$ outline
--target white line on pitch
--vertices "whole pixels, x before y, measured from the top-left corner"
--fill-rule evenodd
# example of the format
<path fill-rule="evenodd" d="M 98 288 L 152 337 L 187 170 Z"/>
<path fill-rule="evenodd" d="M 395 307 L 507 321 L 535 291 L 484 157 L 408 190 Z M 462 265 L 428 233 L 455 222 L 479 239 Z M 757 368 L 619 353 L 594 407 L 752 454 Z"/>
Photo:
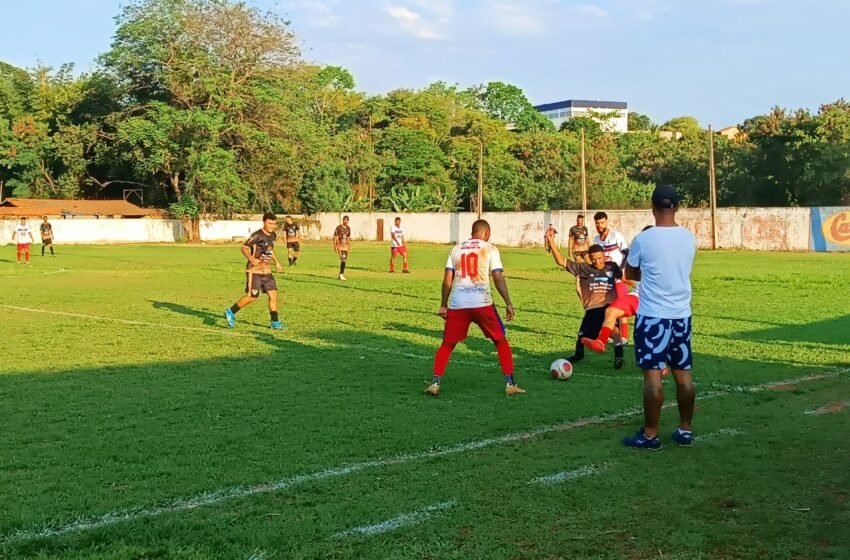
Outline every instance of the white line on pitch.
<path fill-rule="evenodd" d="M 456 505 L 455 499 L 448 501 L 420 508 L 412 512 L 400 515 L 394 518 L 372 525 L 358 527 L 338 533 L 334 536 L 338 538 L 352 536 L 368 536 L 390 532 L 401 527 L 415 524 L 429 517 L 434 513 L 448 510 Z"/>
<path fill-rule="evenodd" d="M 547 434 L 571 430 L 631 417 L 642 413 L 642 408 L 634 408 L 603 415 L 592 416 L 562 423 L 540 427 L 529 431 L 505 434 L 501 436 L 464 443 L 441 449 L 432 449 L 396 456 L 391 458 L 368 461 L 326 469 L 264 484 L 244 485 L 208 492 L 188 498 L 175 499 L 164 504 L 116 511 L 98 516 L 82 517 L 68 523 L 45 523 L 31 529 L 19 530 L 0 537 L 0 544 L 16 541 L 57 536 L 104 527 L 125 521 L 154 517 L 169 513 L 181 512 L 259 494 L 272 493 L 308 483 L 351 474 L 364 470 L 459 454 L 502 444 L 528 440 Z M 764 387 L 807 382 L 835 377 L 842 372 L 832 372 L 765 384 Z M 700 401 L 735 393 L 720 391 L 709 391 L 699 395 Z M 675 406 L 675 402 L 668 402 L 664 408 Z"/>
<path fill-rule="evenodd" d="M 58 270 L 38 273 L 30 274 L 26 273 L 24 274 L 20 274 L 0 275 L 0 277 L 5 278 L 29 278 L 39 276 L 49 275 L 53 275 L 67 272 L 67 269 L 60 269 Z"/>
<path fill-rule="evenodd" d="M 594 465 L 584 466 L 574 470 L 566 471 L 536 478 L 530 481 L 529 484 L 555 484 L 573 480 L 593 475 L 607 470 L 607 463 L 600 465 Z"/>

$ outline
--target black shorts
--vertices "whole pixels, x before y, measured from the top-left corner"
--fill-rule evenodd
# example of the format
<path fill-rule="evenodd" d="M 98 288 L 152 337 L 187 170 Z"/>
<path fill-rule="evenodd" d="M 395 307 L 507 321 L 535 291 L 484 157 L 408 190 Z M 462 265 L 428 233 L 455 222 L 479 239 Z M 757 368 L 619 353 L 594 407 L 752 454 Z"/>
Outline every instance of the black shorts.
<path fill-rule="evenodd" d="M 572 253 L 576 262 L 580 261 L 584 262 L 588 253 L 588 251 L 577 251 Z"/>
<path fill-rule="evenodd" d="M 43 238 L 42 240 L 42 244 L 46 246 L 52 245 L 53 241 L 52 242 L 52 238 Z"/>
<path fill-rule="evenodd" d="M 606 312 L 608 305 L 594 309 L 586 310 L 577 336 L 580 338 L 584 337 L 593 339 L 597 338 L 604 322 Z"/>
<path fill-rule="evenodd" d="M 348 256 L 348 250 L 340 250 L 339 253 L 340 261 L 343 262 L 347 262 Z"/>
<path fill-rule="evenodd" d="M 287 246 L 288 249 L 291 249 L 296 252 L 300 252 L 300 242 L 287 242 L 286 246 Z"/>
<path fill-rule="evenodd" d="M 275 278 L 272 274 L 266 274 L 246 273 L 246 282 L 245 293 L 253 297 L 258 297 L 262 293 L 267 293 L 270 291 L 276 291 L 277 289 Z"/>

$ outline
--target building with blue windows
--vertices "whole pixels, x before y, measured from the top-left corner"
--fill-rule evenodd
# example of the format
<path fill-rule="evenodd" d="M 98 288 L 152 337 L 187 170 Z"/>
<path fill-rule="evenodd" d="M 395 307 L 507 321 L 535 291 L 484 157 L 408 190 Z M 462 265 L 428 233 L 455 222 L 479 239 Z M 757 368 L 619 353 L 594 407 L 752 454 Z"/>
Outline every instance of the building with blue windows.
<path fill-rule="evenodd" d="M 599 123 L 605 131 L 624 133 L 628 131 L 628 106 L 626 102 L 597 101 L 583 100 L 568 100 L 535 106 L 535 109 L 550 119 L 558 130 L 565 121 L 578 116 L 594 118 Z"/>

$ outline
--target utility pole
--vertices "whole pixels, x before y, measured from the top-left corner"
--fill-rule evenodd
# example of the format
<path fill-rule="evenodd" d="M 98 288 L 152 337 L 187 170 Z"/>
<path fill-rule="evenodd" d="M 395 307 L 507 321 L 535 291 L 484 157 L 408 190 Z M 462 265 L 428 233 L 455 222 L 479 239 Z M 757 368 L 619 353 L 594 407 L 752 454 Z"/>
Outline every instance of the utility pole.
<path fill-rule="evenodd" d="M 479 155 L 478 178 L 477 207 L 477 216 L 480 220 L 483 210 L 483 181 L 484 149 L 483 142 L 480 138 L 478 139 L 479 145 Z"/>
<path fill-rule="evenodd" d="M 711 243 L 711 249 L 714 250 L 717 248 L 717 236 L 716 213 L 717 208 L 716 185 L 715 159 L 714 146 L 714 134 L 710 125 L 708 128 L 709 140 L 709 176 L 711 231 L 712 238 Z"/>
<path fill-rule="evenodd" d="M 585 148 L 585 131 L 583 127 L 581 130 L 581 146 L 580 150 L 581 168 L 581 187 L 582 207 L 582 211 L 585 216 L 585 221 L 587 218 L 587 196 L 586 173 Z"/>

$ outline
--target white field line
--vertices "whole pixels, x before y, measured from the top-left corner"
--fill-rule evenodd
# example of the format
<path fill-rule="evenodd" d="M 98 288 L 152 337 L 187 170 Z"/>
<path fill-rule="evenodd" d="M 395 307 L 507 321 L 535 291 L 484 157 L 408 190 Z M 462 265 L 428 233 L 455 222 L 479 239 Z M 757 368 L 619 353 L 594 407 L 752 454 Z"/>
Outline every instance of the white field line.
<path fill-rule="evenodd" d="M 429 517 L 434 513 L 448 510 L 456 505 L 455 499 L 448 501 L 420 508 L 412 512 L 400 515 L 394 518 L 372 525 L 358 527 L 338 533 L 334 536 L 338 538 L 352 536 L 368 536 L 390 532 L 401 527 L 415 524 Z"/>
<path fill-rule="evenodd" d="M 845 401 L 841 402 L 830 403 L 816 409 L 810 410 L 805 412 L 804 414 L 809 415 L 820 415 L 832 413 L 848 408 L 850 408 L 850 399 Z"/>
<path fill-rule="evenodd" d="M 67 269 L 60 269 L 58 270 L 38 273 L 28 274 L 30 273 L 20 274 L 12 274 L 0 275 L 0 277 L 5 278 L 29 278 L 37 276 L 53 275 L 67 272 Z"/>
<path fill-rule="evenodd" d="M 528 484 L 544 484 L 548 485 L 572 481 L 577 479 L 595 475 L 604 472 L 608 469 L 609 464 L 603 464 L 599 465 L 588 465 L 573 470 L 560 472 L 550 475 L 538 477 L 531 480 Z M 695 436 L 695 441 L 702 442 L 722 437 L 731 437 L 743 435 L 743 431 L 732 428 L 726 428 L 701 436 Z"/>
<path fill-rule="evenodd" d="M 570 481 L 599 473 L 607 470 L 608 466 L 606 463 L 601 465 L 592 465 L 584 466 L 574 470 L 561 472 L 550 475 L 539 477 L 531 480 L 528 484 L 555 484 Z"/>
<path fill-rule="evenodd" d="M 182 512 L 254 495 L 276 492 L 304 484 L 352 474 L 365 470 L 460 454 L 502 444 L 528 440 L 547 434 L 566 431 L 605 423 L 642 414 L 642 408 L 632 408 L 608 414 L 593 416 L 541 427 L 524 432 L 509 433 L 501 436 L 464 443 L 444 448 L 430 449 L 383 459 L 379 459 L 330 468 L 263 484 L 237 486 L 207 492 L 188 498 L 180 498 L 156 505 L 120 510 L 97 516 L 81 516 L 74 521 L 62 523 L 50 522 L 0 536 L 0 544 L 17 541 L 51 537 L 100 528 L 121 522 L 160 516 L 164 514 Z M 835 377 L 838 373 L 814 375 L 761 385 L 766 387 L 776 385 L 805 382 Z M 699 394 L 700 401 L 735 393 L 720 391 L 711 391 Z M 675 406 L 675 402 L 668 402 L 664 408 Z"/>

